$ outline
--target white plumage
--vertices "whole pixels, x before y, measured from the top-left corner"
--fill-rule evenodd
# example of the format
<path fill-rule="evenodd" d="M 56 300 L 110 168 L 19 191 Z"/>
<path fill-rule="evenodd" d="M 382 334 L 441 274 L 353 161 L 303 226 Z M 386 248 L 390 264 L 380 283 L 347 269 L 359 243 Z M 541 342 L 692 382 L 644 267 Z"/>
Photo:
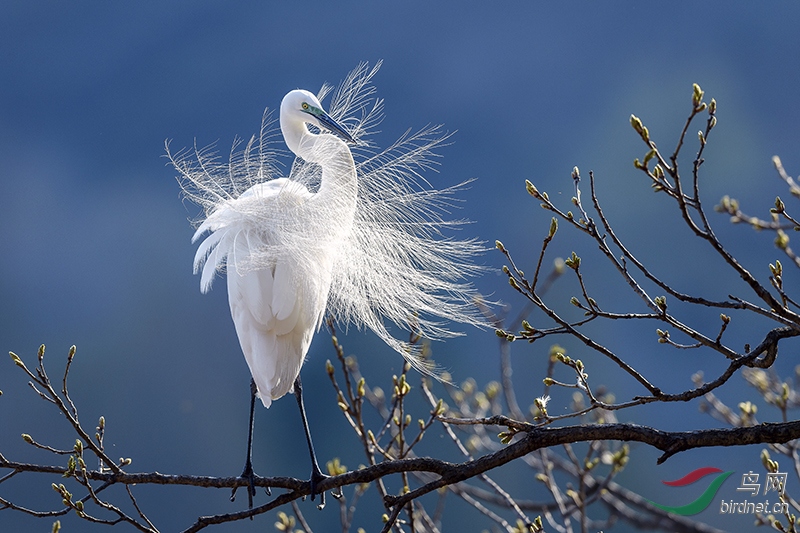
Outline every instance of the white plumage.
<path fill-rule="evenodd" d="M 187 196 L 204 208 L 206 215 L 193 237 L 195 241 L 208 232 L 195 255 L 195 271 L 202 270 L 201 291 L 209 291 L 216 271 L 226 269 L 231 312 L 240 343 L 265 407 L 291 390 L 315 333 L 327 311 L 343 323 L 369 328 L 423 372 L 432 370 L 413 348 L 391 335 L 384 321 L 433 339 L 456 335 L 443 324 L 449 320 L 480 325 L 482 320 L 474 305 L 475 292 L 467 279 L 479 270 L 471 261 L 482 250 L 479 242 L 443 236 L 442 231 L 464 223 L 443 218 L 460 186 L 437 190 L 429 188 L 421 173 L 436 164 L 434 150 L 450 137 L 437 126 L 405 134 L 389 148 L 378 153 L 368 140 L 380 119 L 383 105 L 368 82 L 379 69 L 360 65 L 333 95 L 328 116 L 315 96 L 305 91 L 291 91 L 281 104 L 280 123 L 285 142 L 296 155 L 289 178 L 274 178 L 281 152 L 273 147 L 276 139 L 269 114 L 265 113 L 260 134 L 252 138 L 242 151 L 232 150 L 229 163 L 221 163 L 206 150 L 170 155 Z M 324 129 L 350 140 L 357 137 L 360 144 L 350 146 Z M 331 89 L 323 87 L 319 100 Z M 356 165 L 350 148 L 359 156 Z"/>

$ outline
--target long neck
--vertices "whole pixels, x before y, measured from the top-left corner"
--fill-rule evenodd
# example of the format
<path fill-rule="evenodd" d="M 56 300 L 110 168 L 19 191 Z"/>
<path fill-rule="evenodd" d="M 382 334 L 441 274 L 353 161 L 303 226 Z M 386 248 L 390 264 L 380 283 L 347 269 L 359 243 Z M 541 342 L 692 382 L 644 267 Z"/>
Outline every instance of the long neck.
<path fill-rule="evenodd" d="M 326 212 L 335 214 L 336 219 L 332 223 L 348 227 L 352 222 L 355 211 L 357 198 L 357 179 L 354 161 L 348 146 L 341 140 L 330 134 L 312 134 L 304 127 L 305 132 L 301 135 L 295 151 L 298 155 L 307 161 L 319 164 L 322 168 L 322 177 L 319 190 L 314 196 L 314 203 L 318 205 L 325 204 Z"/>

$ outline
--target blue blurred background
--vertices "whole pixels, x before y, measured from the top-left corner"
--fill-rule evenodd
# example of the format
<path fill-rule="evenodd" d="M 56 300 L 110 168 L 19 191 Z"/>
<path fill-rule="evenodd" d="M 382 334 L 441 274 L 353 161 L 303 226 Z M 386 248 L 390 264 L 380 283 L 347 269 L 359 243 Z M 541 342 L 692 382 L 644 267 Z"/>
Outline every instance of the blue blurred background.
<path fill-rule="evenodd" d="M 646 151 L 627 121 L 632 112 L 642 118 L 659 146 L 672 147 L 688 112 L 693 81 L 718 101 L 718 123 L 707 150 L 703 176 L 704 198 L 709 210 L 724 193 L 742 199 L 745 211 L 764 217 L 777 194 L 790 201 L 769 160 L 780 154 L 789 173 L 799 173 L 800 6 L 795 3 L 693 2 L 662 4 L 635 2 L 486 3 L 388 2 L 313 3 L 165 1 L 159 2 L 6 2 L 0 11 L 0 227 L 0 345 L 33 364 L 37 347 L 45 342 L 51 375 L 58 375 L 70 344 L 78 347 L 70 384 L 86 427 L 105 415 L 110 456 L 134 458 L 131 470 L 230 476 L 241 472 L 246 432 L 249 376 L 230 318 L 223 284 L 204 297 L 192 272 L 191 220 L 199 210 L 185 201 L 164 156 L 165 138 L 173 148 L 214 143 L 226 154 L 233 139 L 257 133 L 264 107 L 276 108 L 287 90 L 337 83 L 361 61 L 385 60 L 376 82 L 387 108 L 378 141 L 386 147 L 407 129 L 438 122 L 456 131 L 455 144 L 443 150 L 441 173 L 426 176 L 438 188 L 476 177 L 459 215 L 474 220 L 461 234 L 505 243 L 522 269 L 531 270 L 551 217 L 523 189 L 528 178 L 566 210 L 570 208 L 572 166 L 594 171 L 606 212 L 632 250 L 679 290 L 721 300 L 730 293 L 754 298 L 706 247 L 691 240 L 668 199 L 655 194 L 631 162 Z M 760 471 L 759 447 L 689 451 L 657 467 L 658 450 L 633 444 L 634 457 L 618 481 L 646 497 L 674 506 L 693 500 L 704 487 L 663 490 L 661 483 L 706 464 L 737 472 L 720 491 L 720 498 L 736 498 L 736 478 L 746 470 Z M 695 370 L 713 376 L 726 366 L 718 354 L 675 350 L 656 343 L 655 324 L 614 324 L 590 329 L 600 340 L 670 393 L 689 388 Z M 62 449 L 74 442 L 64 420 L 29 390 L 21 374 L 8 359 L 0 368 L 0 451 L 9 459 L 52 463 L 56 460 L 21 443 L 20 432 Z M 322 462 L 338 456 L 352 469 L 362 462 L 357 441 L 338 412 L 324 369 L 324 360 L 335 357 L 326 331 L 316 337 L 303 373 L 310 420 Z M 295 404 L 290 398 L 256 414 L 255 469 L 262 475 L 308 476 L 308 466 Z M 197 515 L 241 510 L 245 497 L 229 504 L 227 491 L 139 487 L 139 502 L 163 532 L 187 528 Z M 645 311 L 598 256 L 595 245 L 562 224 L 548 261 L 575 251 L 583 257 L 591 294 L 606 310 Z M 476 375 L 479 387 L 500 376 L 495 333 L 471 330 L 466 337 L 434 345 L 435 358 L 459 381 Z M 729 225 L 726 215 L 711 214 L 718 236 L 766 283 L 768 262 L 780 257 L 769 235 Z M 357 355 L 370 382 L 387 388 L 403 361 L 371 335 L 352 330 L 343 340 L 347 353 Z M 619 413 L 620 419 L 676 431 L 716 426 L 694 403 L 643 407 Z M 516 379 L 523 404 L 540 394 L 549 343 L 512 345 Z M 593 384 L 606 384 L 622 400 L 644 391 L 611 364 L 569 339 L 560 340 L 571 356 L 584 359 Z M 41 510 L 60 504 L 47 476 L 26 475 L 0 485 L 0 495 Z M 512 317 L 524 304 L 498 272 L 504 258 L 492 249 L 482 260 L 492 270 L 476 282 L 483 292 L 509 304 Z M 727 340 L 736 348 L 760 342 L 769 324 L 736 314 Z M 492 523 L 451 496 L 446 530 L 479 531 Z M 515 466 L 496 475 L 523 500 L 545 497 L 530 471 Z M 51 522 L 0 510 L 2 531 L 49 531 Z M 674 307 L 680 318 L 714 337 L 719 323 L 718 312 Z M 696 518 L 724 529 L 742 531 L 752 526 L 752 516 L 721 516 L 714 505 Z M 567 300 L 579 290 L 566 276 L 550 292 L 553 307 L 577 318 Z M 301 503 L 315 531 L 338 531 L 336 505 L 320 513 Z M 372 490 L 354 525 L 378 531 L 382 511 Z M 732 404 L 758 396 L 737 376 L 719 396 Z M 776 369 L 782 375 L 793 374 L 797 343 L 784 342 Z M 272 530 L 272 514 L 224 527 L 225 531 Z M 427 452 L 458 461 L 451 442 L 432 435 Z M 565 410 L 570 394 L 556 394 L 549 412 Z M 697 144 L 691 132 L 683 169 L 688 169 Z M 759 420 L 777 420 L 777 413 L 760 404 Z M 69 532 L 87 528 L 71 517 L 62 520 Z M 791 292 L 798 275 L 787 267 L 786 282 Z M 533 314 L 534 327 L 547 324 Z"/>

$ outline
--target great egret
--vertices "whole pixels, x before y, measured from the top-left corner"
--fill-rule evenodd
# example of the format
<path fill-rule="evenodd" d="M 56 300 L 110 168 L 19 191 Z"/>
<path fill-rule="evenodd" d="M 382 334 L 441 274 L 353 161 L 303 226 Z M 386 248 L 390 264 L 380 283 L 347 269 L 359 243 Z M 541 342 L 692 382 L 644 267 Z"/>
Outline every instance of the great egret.
<path fill-rule="evenodd" d="M 275 150 L 269 114 L 265 113 L 260 134 L 223 164 L 205 150 L 169 154 L 188 197 L 204 207 L 206 216 L 195 232 L 193 241 L 210 231 L 197 250 L 194 263 L 195 272 L 202 270 L 201 291 L 209 291 L 216 271 L 226 267 L 230 308 L 239 340 L 252 375 L 248 455 L 242 477 L 247 479 L 250 506 L 255 489 L 251 453 L 255 398 L 259 397 L 265 407 L 294 388 L 312 461 L 311 494 L 314 499 L 317 484 L 324 478 L 315 456 L 303 405 L 299 373 L 315 331 L 320 327 L 326 310 L 340 321 L 370 328 L 421 372 L 436 372 L 412 347 L 389 334 L 383 318 L 432 339 L 457 335 L 441 325 L 440 318 L 481 325 L 482 320 L 474 305 L 476 293 L 466 279 L 478 271 L 470 259 L 483 250 L 479 242 L 442 237 L 441 230 L 463 223 L 442 218 L 459 186 L 439 190 L 420 188 L 421 171 L 434 166 L 433 150 L 450 136 L 434 126 L 404 136 L 387 150 L 376 153 L 368 139 L 382 115 L 382 100 L 371 98 L 375 90 L 369 83 L 381 64 L 370 69 L 363 63 L 345 79 L 333 96 L 328 115 L 319 101 L 331 90 L 324 86 L 319 98 L 305 90 L 293 90 L 284 97 L 280 110 L 280 128 L 287 146 L 296 156 L 289 178 L 274 178 L 279 151 Z M 367 155 L 356 164 L 350 149 Z"/>

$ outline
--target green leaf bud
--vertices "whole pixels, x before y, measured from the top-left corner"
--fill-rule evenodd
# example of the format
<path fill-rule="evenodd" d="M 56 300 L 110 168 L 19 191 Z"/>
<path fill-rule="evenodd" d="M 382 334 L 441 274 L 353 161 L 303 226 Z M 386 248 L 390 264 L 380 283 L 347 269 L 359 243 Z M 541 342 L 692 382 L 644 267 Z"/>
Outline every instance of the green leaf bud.
<path fill-rule="evenodd" d="M 552 238 L 555 234 L 558 228 L 558 222 L 556 218 L 552 217 L 550 226 L 549 231 L 549 238 Z"/>
<path fill-rule="evenodd" d="M 433 415 L 436 416 L 440 416 L 444 413 L 446 408 L 443 399 L 440 398 L 437 402 L 437 403 L 435 407 Z"/>
<path fill-rule="evenodd" d="M 537 188 L 528 180 L 525 181 L 526 185 L 526 189 L 529 194 L 535 198 L 539 199 L 540 198 L 540 194 Z"/>
<path fill-rule="evenodd" d="M 788 246 L 790 240 L 788 236 L 784 231 L 779 229 L 776 233 L 776 237 L 774 242 L 777 247 L 782 250 L 785 250 Z"/>
<path fill-rule="evenodd" d="M 514 432 L 510 431 L 506 431 L 498 434 L 498 438 L 499 438 L 501 443 L 504 444 L 509 444 L 513 438 L 515 434 Z"/>
<path fill-rule="evenodd" d="M 704 93 L 698 84 L 694 82 L 693 87 L 693 92 L 692 99 L 694 107 L 698 107 L 702 101 Z"/>
<path fill-rule="evenodd" d="M 635 131 L 641 135 L 642 133 L 643 124 L 639 118 L 632 114 L 630 116 L 630 122 Z"/>
<path fill-rule="evenodd" d="M 11 357 L 13 362 L 18 366 L 23 369 L 26 368 L 24 364 L 18 355 L 13 352 L 9 352 L 10 357 Z"/>

